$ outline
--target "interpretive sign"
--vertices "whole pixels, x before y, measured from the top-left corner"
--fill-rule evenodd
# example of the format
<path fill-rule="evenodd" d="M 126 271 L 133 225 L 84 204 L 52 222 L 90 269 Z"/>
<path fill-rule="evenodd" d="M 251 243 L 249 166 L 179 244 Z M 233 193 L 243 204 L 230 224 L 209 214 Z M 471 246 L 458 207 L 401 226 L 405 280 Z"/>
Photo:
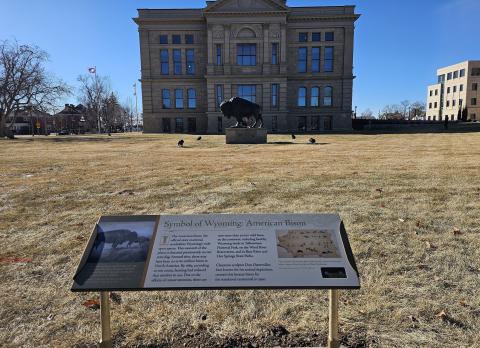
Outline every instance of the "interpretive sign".
<path fill-rule="evenodd" d="M 332 214 L 289 214 L 233 215 L 214 214 L 210 215 L 179 215 L 112 217 L 102 217 L 96 225 L 74 278 L 73 291 L 154 290 L 195 289 L 314 288 L 336 289 L 359 288 L 359 276 L 343 224 L 339 216 Z"/>

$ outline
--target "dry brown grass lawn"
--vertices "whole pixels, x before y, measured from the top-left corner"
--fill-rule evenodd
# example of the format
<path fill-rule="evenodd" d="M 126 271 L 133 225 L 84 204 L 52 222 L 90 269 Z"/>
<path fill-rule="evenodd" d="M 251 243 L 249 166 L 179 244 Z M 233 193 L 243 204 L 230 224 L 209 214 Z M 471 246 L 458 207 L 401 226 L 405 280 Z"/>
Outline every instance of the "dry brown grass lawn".
<path fill-rule="evenodd" d="M 361 274 L 362 288 L 358 291 L 341 292 L 341 328 L 344 345 L 354 347 L 480 347 L 480 134 L 369 135 L 324 135 L 316 137 L 320 145 L 306 145 L 308 136 L 300 136 L 292 146 L 289 136 L 272 136 L 268 139 L 278 143 L 258 146 L 226 146 L 222 136 L 206 136 L 198 143 L 195 136 L 185 136 L 187 148 L 176 148 L 177 135 L 129 135 L 70 137 L 39 137 L 0 142 L 0 347 L 92 346 L 99 337 L 99 312 L 81 306 L 86 299 L 96 298 L 97 294 L 74 294 L 69 291 L 73 274 L 93 225 L 101 214 L 161 214 L 283 212 L 339 212 L 344 219 Z M 120 293 L 123 302 L 112 307 L 112 328 L 118 348 L 152 344 L 162 347 L 227 345 L 325 345 L 327 333 L 327 293 L 323 291 L 198 291 L 185 292 Z M 277 338 L 271 328 L 283 325 L 291 334 Z M 31 258 L 31 262 L 12 261 L 12 257 Z M 133 190 L 133 195 L 119 194 L 122 190 Z"/>

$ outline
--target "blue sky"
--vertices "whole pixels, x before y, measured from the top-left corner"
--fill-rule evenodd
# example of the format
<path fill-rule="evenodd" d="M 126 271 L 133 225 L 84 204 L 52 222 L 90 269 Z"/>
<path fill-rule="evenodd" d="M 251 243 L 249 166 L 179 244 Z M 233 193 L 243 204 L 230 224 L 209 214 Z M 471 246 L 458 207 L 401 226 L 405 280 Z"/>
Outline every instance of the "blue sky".
<path fill-rule="evenodd" d="M 356 11 L 363 15 L 356 23 L 356 35 L 354 68 L 357 78 L 354 83 L 354 106 L 358 105 L 359 113 L 368 107 L 376 113 L 386 104 L 397 103 L 404 99 L 425 101 L 427 85 L 435 82 L 436 68 L 470 59 L 480 60 L 480 43 L 478 33 L 480 0 L 316 0 L 288 0 L 287 4 L 291 6 L 343 5 L 350 4 L 357 5 Z M 99 74 L 109 76 L 112 88 L 117 91 L 122 102 L 133 95 L 133 85 L 140 77 L 139 49 L 137 28 L 131 18 L 136 16 L 136 8 L 203 7 L 205 0 L 185 0 L 176 2 L 161 0 L 0 0 L 0 40 L 16 38 L 19 42 L 37 45 L 49 52 L 51 59 L 48 69 L 71 85 L 77 86 L 76 80 L 79 74 L 86 73 L 89 66 L 96 66 Z M 77 102 L 73 96 L 69 102 Z"/>

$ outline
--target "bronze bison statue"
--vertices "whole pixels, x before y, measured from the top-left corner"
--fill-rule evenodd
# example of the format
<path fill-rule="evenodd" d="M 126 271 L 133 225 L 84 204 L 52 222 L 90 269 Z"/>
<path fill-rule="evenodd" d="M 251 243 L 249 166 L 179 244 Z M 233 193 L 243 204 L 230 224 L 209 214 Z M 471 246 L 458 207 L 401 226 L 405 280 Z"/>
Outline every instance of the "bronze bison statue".
<path fill-rule="evenodd" d="M 230 99 L 225 101 L 220 104 L 220 108 L 223 114 L 227 118 L 234 117 L 238 123 L 232 128 L 254 128 L 258 126 L 259 129 L 263 127 L 262 109 L 261 106 L 248 100 L 238 97 L 234 97 Z M 251 123 L 252 117 L 254 120 L 253 124 Z"/>

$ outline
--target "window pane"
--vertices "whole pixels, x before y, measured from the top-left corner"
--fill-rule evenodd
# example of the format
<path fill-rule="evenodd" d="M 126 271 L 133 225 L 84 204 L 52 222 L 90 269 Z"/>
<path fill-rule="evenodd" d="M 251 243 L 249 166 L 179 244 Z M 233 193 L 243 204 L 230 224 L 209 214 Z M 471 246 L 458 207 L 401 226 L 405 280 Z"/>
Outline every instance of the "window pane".
<path fill-rule="evenodd" d="M 220 44 L 216 44 L 216 65 L 222 65 L 222 45 Z"/>
<path fill-rule="evenodd" d="M 334 32 L 326 32 L 325 35 L 325 41 L 334 41 Z"/>
<path fill-rule="evenodd" d="M 175 107 L 178 108 L 183 108 L 183 90 L 181 89 L 175 89 Z"/>
<path fill-rule="evenodd" d="M 219 107 L 221 103 L 222 103 L 224 98 L 223 95 L 223 85 L 216 85 L 215 89 L 216 91 L 216 107 L 218 111 L 219 109 Z"/>
<path fill-rule="evenodd" d="M 193 75 L 194 73 L 195 75 L 195 53 L 194 49 L 187 49 L 186 54 L 186 68 L 187 74 Z"/>
<path fill-rule="evenodd" d="M 182 74 L 181 55 L 181 50 L 179 49 L 174 49 L 173 52 L 174 70 L 174 74 L 177 75 L 178 75 Z"/>
<path fill-rule="evenodd" d="M 273 65 L 277 65 L 278 63 L 278 43 L 272 43 L 272 55 L 271 64 Z"/>
<path fill-rule="evenodd" d="M 239 97 L 250 101 L 255 103 L 256 101 L 256 86 L 254 85 L 239 85 L 238 88 L 238 93 Z"/>
<path fill-rule="evenodd" d="M 329 86 L 328 86 L 324 88 L 324 94 L 323 105 L 326 106 L 332 106 L 332 102 L 333 88 Z"/>
<path fill-rule="evenodd" d="M 176 118 L 175 119 L 175 132 L 180 133 L 182 133 L 184 131 L 184 127 L 183 118 L 178 117 Z"/>
<path fill-rule="evenodd" d="M 279 85 L 277 84 L 272 84 L 271 88 L 272 88 L 271 94 L 272 98 L 271 103 L 272 108 L 274 108 L 278 107 L 278 99 Z"/>
<path fill-rule="evenodd" d="M 299 42 L 308 42 L 308 33 L 306 32 L 301 32 L 303 33 L 299 33 Z"/>
<path fill-rule="evenodd" d="M 192 35 L 185 35 L 185 43 L 188 44 L 194 44 L 194 36 Z"/>
<path fill-rule="evenodd" d="M 168 35 L 160 35 L 160 44 L 168 44 Z"/>
<path fill-rule="evenodd" d="M 298 106 L 303 107 L 307 106 L 306 105 L 306 97 L 307 89 L 304 87 L 300 87 L 298 91 Z"/>
<path fill-rule="evenodd" d="M 167 89 L 163 89 L 162 94 L 163 103 L 163 107 L 164 109 L 168 109 L 171 108 L 170 92 L 171 91 Z"/>
<path fill-rule="evenodd" d="M 179 35 L 172 35 L 172 43 L 175 44 L 181 44 L 181 36 Z"/>
<path fill-rule="evenodd" d="M 311 104 L 309 104 L 313 107 L 315 107 L 319 106 L 319 88 L 317 87 L 313 87 L 311 91 Z"/>
<path fill-rule="evenodd" d="M 169 54 L 167 49 L 162 49 L 160 53 L 161 67 L 161 74 L 164 75 L 168 75 L 169 73 Z"/>
<path fill-rule="evenodd" d="M 312 48 L 312 72 L 320 72 L 320 49 L 319 47 L 316 47 Z"/>
<path fill-rule="evenodd" d="M 196 108 L 196 90 L 194 89 L 188 89 L 188 108 Z"/>
<path fill-rule="evenodd" d="M 312 41 L 315 42 L 320 42 L 321 40 L 321 33 L 319 32 L 316 32 L 312 33 Z"/>
<path fill-rule="evenodd" d="M 324 71 L 327 72 L 333 72 L 333 68 L 334 52 L 334 48 L 332 47 L 325 47 L 324 56 L 325 56 L 324 63 Z"/>
<path fill-rule="evenodd" d="M 307 55 L 308 55 L 306 47 L 302 47 L 298 49 L 298 72 L 302 73 L 307 72 Z"/>
<path fill-rule="evenodd" d="M 237 44 L 237 65 L 248 66 L 252 66 L 256 65 L 256 44 Z"/>

